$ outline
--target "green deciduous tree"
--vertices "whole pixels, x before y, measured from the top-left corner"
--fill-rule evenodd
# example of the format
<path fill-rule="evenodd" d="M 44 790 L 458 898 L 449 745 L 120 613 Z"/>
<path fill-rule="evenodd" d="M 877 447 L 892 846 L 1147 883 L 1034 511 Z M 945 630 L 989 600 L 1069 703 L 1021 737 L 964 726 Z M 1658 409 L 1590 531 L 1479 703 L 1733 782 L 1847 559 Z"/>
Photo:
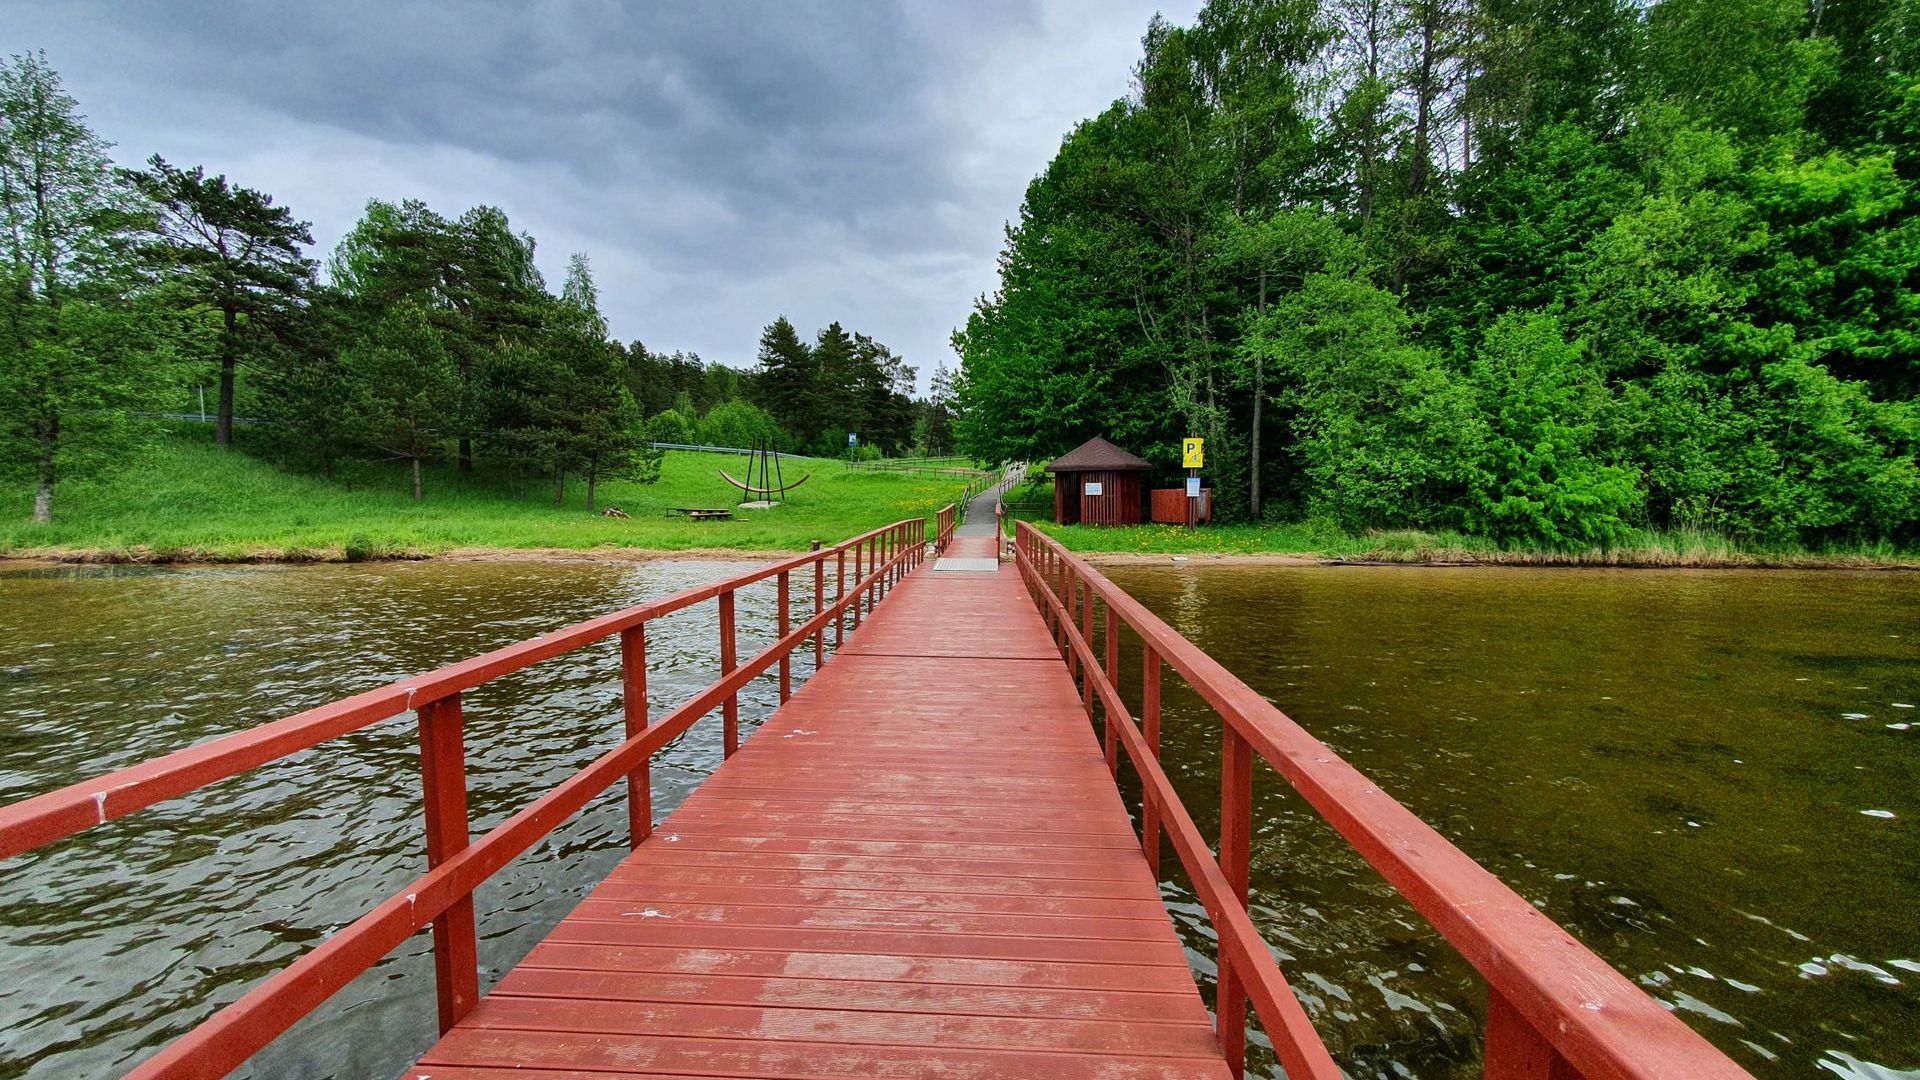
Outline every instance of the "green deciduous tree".
<path fill-rule="evenodd" d="M 143 391 L 137 368 L 152 328 L 131 312 L 141 294 L 129 271 L 125 242 L 138 221 L 132 198 L 111 170 L 106 143 L 94 135 L 43 54 L 0 60 L 0 244 L 4 244 L 0 304 L 0 441 L 7 470 L 29 476 L 34 490 L 33 520 L 51 521 L 56 485 L 88 438 L 118 427 L 127 405 Z"/>

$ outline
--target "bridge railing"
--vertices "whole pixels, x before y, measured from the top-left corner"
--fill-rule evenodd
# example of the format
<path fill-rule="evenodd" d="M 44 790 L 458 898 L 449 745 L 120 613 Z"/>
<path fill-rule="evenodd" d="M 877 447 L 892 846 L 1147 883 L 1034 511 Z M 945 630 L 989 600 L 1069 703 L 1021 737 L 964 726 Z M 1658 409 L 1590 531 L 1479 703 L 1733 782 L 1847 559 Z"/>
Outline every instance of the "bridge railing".
<path fill-rule="evenodd" d="M 1108 767 L 1117 773 L 1120 747 L 1142 779 L 1142 846 L 1157 875 L 1163 827 L 1220 939 L 1216 1009 L 1218 1035 L 1236 1077 L 1244 1071 L 1246 1011 L 1249 1001 L 1290 1077 L 1333 1080 L 1341 1076 L 1248 914 L 1253 758 L 1264 759 L 1474 966 L 1489 984 L 1483 1075 L 1501 1080 L 1748 1077 L 1747 1073 L 1518 894 L 1431 828 L 1247 685 L 1064 547 L 1026 522 L 1017 523 L 1015 561 L 1072 670 L 1082 678 L 1083 703 L 1091 719 L 1098 698 Z M 1161 679 L 1169 666 L 1223 719 L 1221 830 L 1216 854 L 1183 807 L 1159 762 Z M 1143 644 L 1139 720 L 1120 697 L 1119 646 L 1123 627 Z M 1096 610 L 1104 632 L 1104 658 L 1094 654 Z"/>
<path fill-rule="evenodd" d="M 935 547 L 936 553 L 945 551 L 951 541 L 956 521 L 956 504 L 951 503 L 938 510 L 936 514 Z"/>
<path fill-rule="evenodd" d="M 925 559 L 925 520 L 915 517 L 809 553 L 552 632 L 505 648 L 0 808 L 0 859 L 18 855 L 413 710 L 418 716 L 428 872 L 136 1067 L 129 1078 L 223 1077 L 423 927 L 432 926 L 440 1027 L 443 1033 L 474 1007 L 479 996 L 473 890 L 622 778 L 627 785 L 631 845 L 637 847 L 653 830 L 649 772 L 651 756 L 717 707 L 722 713 L 723 754 L 731 756 L 738 747 L 738 695 L 748 682 L 777 667 L 782 702 L 791 695 L 791 653 L 811 638 L 818 671 L 830 631 L 837 647 L 888 590 Z M 504 675 L 618 635 L 622 666 L 625 740 L 478 839 L 469 841 L 462 695 Z M 646 693 L 646 623 L 710 600 L 718 602 L 720 678 L 657 722 L 650 722 Z M 743 664 L 735 652 L 735 592 L 771 578 L 778 588 L 778 638 Z M 792 574 L 812 573 L 815 599 L 811 616 L 794 627 L 790 601 Z M 829 602 L 826 575 L 830 562 L 835 576 Z"/>

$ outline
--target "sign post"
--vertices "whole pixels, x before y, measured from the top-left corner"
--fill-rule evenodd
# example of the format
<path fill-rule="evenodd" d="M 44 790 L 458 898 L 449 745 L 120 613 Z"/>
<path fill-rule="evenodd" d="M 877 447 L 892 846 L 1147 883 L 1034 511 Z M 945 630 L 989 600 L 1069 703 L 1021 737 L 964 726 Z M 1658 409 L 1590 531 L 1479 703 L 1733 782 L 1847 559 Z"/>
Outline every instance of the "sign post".
<path fill-rule="evenodd" d="M 1190 437 L 1183 440 L 1182 454 L 1184 467 L 1189 470 L 1186 486 L 1187 498 L 1187 526 L 1190 530 L 1196 527 L 1199 515 L 1199 501 L 1201 494 L 1199 471 L 1204 466 L 1204 438 Z"/>

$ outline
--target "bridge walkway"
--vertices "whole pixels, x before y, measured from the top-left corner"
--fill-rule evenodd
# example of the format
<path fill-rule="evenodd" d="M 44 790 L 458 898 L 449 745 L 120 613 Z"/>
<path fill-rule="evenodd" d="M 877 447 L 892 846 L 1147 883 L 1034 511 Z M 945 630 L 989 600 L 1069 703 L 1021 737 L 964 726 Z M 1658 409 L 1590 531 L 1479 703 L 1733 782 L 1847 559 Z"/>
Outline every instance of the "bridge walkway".
<path fill-rule="evenodd" d="M 506 1077 L 1046 1077 L 1050 1079 L 1227 1077 L 1220 1044 L 1067 668 L 1011 565 L 993 573 L 911 574 L 817 673 L 406 1075 L 416 1080 L 502 1080 Z M 992 554 L 988 536 L 959 541 Z"/>

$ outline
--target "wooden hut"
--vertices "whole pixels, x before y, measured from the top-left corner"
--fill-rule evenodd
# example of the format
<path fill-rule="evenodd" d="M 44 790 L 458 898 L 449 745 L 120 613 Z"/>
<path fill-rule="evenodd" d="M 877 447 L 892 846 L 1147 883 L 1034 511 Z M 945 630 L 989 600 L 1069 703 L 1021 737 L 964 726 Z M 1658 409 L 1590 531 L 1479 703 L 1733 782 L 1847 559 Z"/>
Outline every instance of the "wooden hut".
<path fill-rule="evenodd" d="M 1153 468 L 1148 462 L 1097 436 L 1050 463 L 1045 470 L 1054 476 L 1056 523 L 1065 524 L 1135 525 L 1144 521 L 1147 479 Z"/>

